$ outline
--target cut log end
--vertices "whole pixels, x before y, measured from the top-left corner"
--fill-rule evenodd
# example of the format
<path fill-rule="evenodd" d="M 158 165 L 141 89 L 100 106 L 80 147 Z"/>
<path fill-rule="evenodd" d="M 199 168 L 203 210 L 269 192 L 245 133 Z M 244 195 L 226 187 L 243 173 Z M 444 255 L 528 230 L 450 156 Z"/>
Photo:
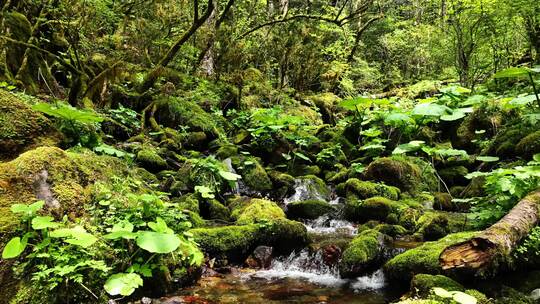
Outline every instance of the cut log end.
<path fill-rule="evenodd" d="M 456 269 L 456 268 L 479 269 L 491 262 L 496 254 L 496 245 L 486 239 L 480 238 L 473 238 L 473 239 L 447 247 L 440 255 L 439 260 L 441 266 L 443 270 Z"/>

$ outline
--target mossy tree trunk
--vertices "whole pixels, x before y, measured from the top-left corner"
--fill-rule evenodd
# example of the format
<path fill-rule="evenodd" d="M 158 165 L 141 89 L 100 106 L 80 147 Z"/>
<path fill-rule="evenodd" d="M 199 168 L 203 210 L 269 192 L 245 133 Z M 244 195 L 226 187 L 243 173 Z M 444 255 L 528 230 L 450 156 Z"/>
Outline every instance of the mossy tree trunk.
<path fill-rule="evenodd" d="M 214 9 L 214 4 L 213 0 L 208 0 L 206 10 L 204 14 L 199 18 L 199 0 L 194 0 L 194 14 L 193 21 L 190 27 L 170 48 L 167 52 L 160 60 L 156 65 L 151 72 L 149 72 L 143 81 L 139 89 L 139 92 L 143 93 L 150 89 L 153 86 L 165 67 L 172 61 L 181 48 L 197 31 L 206 21 L 211 15 Z"/>
<path fill-rule="evenodd" d="M 519 243 L 540 220 L 540 188 L 525 197 L 505 216 L 495 224 L 488 228 L 472 239 L 447 247 L 441 254 L 439 260 L 442 268 L 449 271 L 453 270 L 474 275 L 481 275 L 497 272 L 499 266 L 504 263 Z"/>

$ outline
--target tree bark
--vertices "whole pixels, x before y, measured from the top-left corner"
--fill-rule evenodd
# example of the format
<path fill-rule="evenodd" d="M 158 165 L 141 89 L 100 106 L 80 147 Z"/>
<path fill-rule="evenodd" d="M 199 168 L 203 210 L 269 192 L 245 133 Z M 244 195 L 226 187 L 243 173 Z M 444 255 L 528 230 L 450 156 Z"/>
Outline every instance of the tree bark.
<path fill-rule="evenodd" d="M 467 241 L 447 247 L 440 255 L 439 260 L 442 269 L 448 271 L 453 270 L 474 275 L 492 273 L 497 272 L 497 268 L 509 258 L 512 251 L 516 248 L 519 243 L 540 221 L 540 188 L 525 197 L 505 216 L 495 224 L 483 231 L 475 237 Z"/>
<path fill-rule="evenodd" d="M 199 17 L 198 0 L 195 0 L 194 5 L 194 15 L 193 22 L 190 27 L 170 48 L 167 52 L 160 60 L 150 73 L 148 73 L 139 89 L 141 93 L 145 92 L 153 86 L 162 70 L 172 61 L 181 48 L 197 31 L 206 21 L 210 16 L 214 8 L 214 4 L 213 0 L 208 0 L 206 10 L 203 16 Z"/>

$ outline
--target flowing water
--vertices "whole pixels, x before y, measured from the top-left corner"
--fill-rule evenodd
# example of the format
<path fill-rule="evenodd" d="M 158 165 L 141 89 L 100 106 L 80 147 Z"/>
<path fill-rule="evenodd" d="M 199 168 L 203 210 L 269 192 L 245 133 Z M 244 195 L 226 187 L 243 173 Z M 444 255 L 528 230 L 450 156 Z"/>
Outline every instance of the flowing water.
<path fill-rule="evenodd" d="M 347 279 L 341 278 L 336 264 L 330 264 L 326 263 L 321 250 L 314 252 L 306 248 L 298 252 L 294 252 L 287 256 L 274 258 L 269 268 L 263 270 L 241 269 L 233 269 L 230 274 L 224 274 L 202 278 L 196 285 L 179 291 L 176 295 L 164 299 L 162 303 L 217 303 L 265 303 L 269 304 L 278 303 L 332 303 L 336 304 L 345 303 L 378 304 L 389 303 L 399 297 L 409 286 L 393 286 L 387 282 L 381 269 L 369 274 L 353 279 Z M 313 240 L 317 242 L 328 240 L 345 239 L 352 239 L 356 234 L 357 228 L 354 224 L 343 219 L 340 211 L 343 205 L 340 199 L 336 197 L 330 203 L 335 205 L 338 211 L 304 223 Z M 291 202 L 312 199 L 322 199 L 323 195 L 313 191 L 309 180 L 297 180 L 295 193 L 283 201 L 285 205 Z M 405 243 L 389 248 L 387 255 L 392 256 L 403 251 L 409 245 Z"/>

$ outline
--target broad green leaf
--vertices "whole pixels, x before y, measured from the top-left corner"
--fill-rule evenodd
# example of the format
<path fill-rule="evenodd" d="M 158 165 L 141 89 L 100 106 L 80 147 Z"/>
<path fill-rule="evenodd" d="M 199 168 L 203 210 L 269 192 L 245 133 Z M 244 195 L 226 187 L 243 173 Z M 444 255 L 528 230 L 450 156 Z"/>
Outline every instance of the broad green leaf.
<path fill-rule="evenodd" d="M 451 114 L 448 114 L 440 116 L 440 119 L 444 121 L 453 121 L 458 120 L 464 117 L 465 117 L 467 112 L 463 109 L 454 109 Z"/>
<path fill-rule="evenodd" d="M 208 187 L 206 186 L 195 186 L 194 190 L 202 195 L 201 196 L 201 197 L 206 198 L 214 198 L 215 196 L 213 193 L 214 191 Z"/>
<path fill-rule="evenodd" d="M 480 156 L 476 157 L 476 160 L 484 162 L 495 162 L 499 160 L 499 157 L 489 156 Z"/>
<path fill-rule="evenodd" d="M 446 106 L 437 104 L 435 103 L 424 103 L 416 105 L 413 109 L 412 112 L 413 115 L 426 116 L 436 116 L 438 117 L 451 113 L 451 109 Z"/>
<path fill-rule="evenodd" d="M 340 106 L 348 110 L 352 110 L 352 111 L 356 110 L 360 107 L 368 107 L 372 104 L 373 100 L 369 98 L 362 97 L 358 97 L 353 99 L 345 100 L 339 103 Z"/>
<path fill-rule="evenodd" d="M 128 296 L 132 294 L 137 288 L 143 285 L 143 280 L 138 274 L 134 273 L 120 273 L 112 275 L 108 278 L 104 285 L 104 288 L 107 293 L 114 296 L 115 295 Z"/>
<path fill-rule="evenodd" d="M 294 152 L 294 155 L 301 159 L 311 162 L 311 160 L 305 155 L 299 152 Z"/>
<path fill-rule="evenodd" d="M 162 233 L 150 231 L 145 231 L 141 232 L 138 232 L 138 236 L 136 242 L 139 247 L 152 253 L 159 253 L 163 254 L 170 253 L 176 250 L 179 246 L 181 241 L 177 235 L 168 233 Z"/>
<path fill-rule="evenodd" d="M 436 295 L 443 298 L 453 298 L 453 297 L 452 293 L 442 288 L 436 287 L 431 290 L 434 292 L 435 296 Z"/>
<path fill-rule="evenodd" d="M 86 248 L 94 244 L 97 240 L 97 238 L 91 234 L 87 232 L 82 226 L 77 226 L 73 228 L 64 228 L 55 230 L 50 233 L 50 237 L 55 238 L 64 238 L 64 241 L 67 243 L 79 246 Z"/>
<path fill-rule="evenodd" d="M 45 203 L 44 201 L 37 201 L 29 205 L 23 204 L 15 204 L 11 206 L 11 211 L 14 213 L 24 213 L 26 217 L 27 216 L 31 216 L 37 212 L 38 211 L 42 209 Z"/>
<path fill-rule="evenodd" d="M 536 101 L 536 95 L 532 94 L 534 95 L 529 95 L 525 96 L 517 97 L 511 100 L 509 103 L 511 105 L 521 106 L 526 105 L 532 103 Z"/>
<path fill-rule="evenodd" d="M 221 170 L 220 169 L 219 174 L 223 179 L 230 181 L 235 181 L 242 178 L 241 177 L 241 176 L 237 174 L 230 172 Z"/>
<path fill-rule="evenodd" d="M 147 224 L 149 228 L 151 228 L 153 231 L 161 233 L 167 233 L 171 234 L 174 233 L 173 230 L 168 227 L 166 223 L 162 218 L 158 217 L 156 218 L 156 222 L 150 222 Z"/>
<path fill-rule="evenodd" d="M 85 110 L 80 110 L 68 105 L 60 104 L 56 105 L 52 105 L 47 103 L 38 103 L 32 107 L 33 109 L 54 117 L 60 118 L 68 120 L 75 121 L 81 123 L 95 123 L 102 122 L 104 119 L 95 113 L 91 111 Z"/>
<path fill-rule="evenodd" d="M 25 249 L 27 245 L 27 241 L 23 238 L 22 242 L 20 237 L 15 237 L 10 240 L 3 249 L 2 256 L 3 259 L 8 259 L 18 257 Z"/>
<path fill-rule="evenodd" d="M 135 239 L 137 235 L 136 233 L 133 233 L 134 225 L 128 222 L 121 222 L 123 223 L 118 223 L 113 226 L 110 233 L 104 236 L 104 238 L 109 239 L 117 239 L 121 238 L 126 239 Z"/>
<path fill-rule="evenodd" d="M 35 230 L 39 230 L 51 228 L 56 228 L 62 225 L 59 223 L 54 222 L 54 218 L 50 216 L 38 216 L 34 218 L 33 218 L 31 222 L 32 228 Z"/>
<path fill-rule="evenodd" d="M 537 161 L 535 162 L 540 162 L 540 153 L 537 154 L 536 154 L 533 156 L 533 160 Z"/>
<path fill-rule="evenodd" d="M 385 117 L 384 123 L 387 125 L 392 125 L 396 126 L 397 125 L 401 125 L 414 122 L 414 121 L 408 114 L 402 113 L 391 113 Z"/>
<path fill-rule="evenodd" d="M 460 304 L 477 304 L 477 299 L 474 297 L 463 292 L 462 292 L 457 291 L 453 292 L 453 300 Z"/>
<path fill-rule="evenodd" d="M 424 141 L 417 140 L 404 144 L 402 144 L 398 146 L 393 150 L 392 154 L 402 154 L 419 150 L 425 143 Z"/>
<path fill-rule="evenodd" d="M 494 76 L 494 78 L 513 78 L 527 76 L 530 71 L 529 69 L 521 67 L 513 67 L 497 72 Z"/>

